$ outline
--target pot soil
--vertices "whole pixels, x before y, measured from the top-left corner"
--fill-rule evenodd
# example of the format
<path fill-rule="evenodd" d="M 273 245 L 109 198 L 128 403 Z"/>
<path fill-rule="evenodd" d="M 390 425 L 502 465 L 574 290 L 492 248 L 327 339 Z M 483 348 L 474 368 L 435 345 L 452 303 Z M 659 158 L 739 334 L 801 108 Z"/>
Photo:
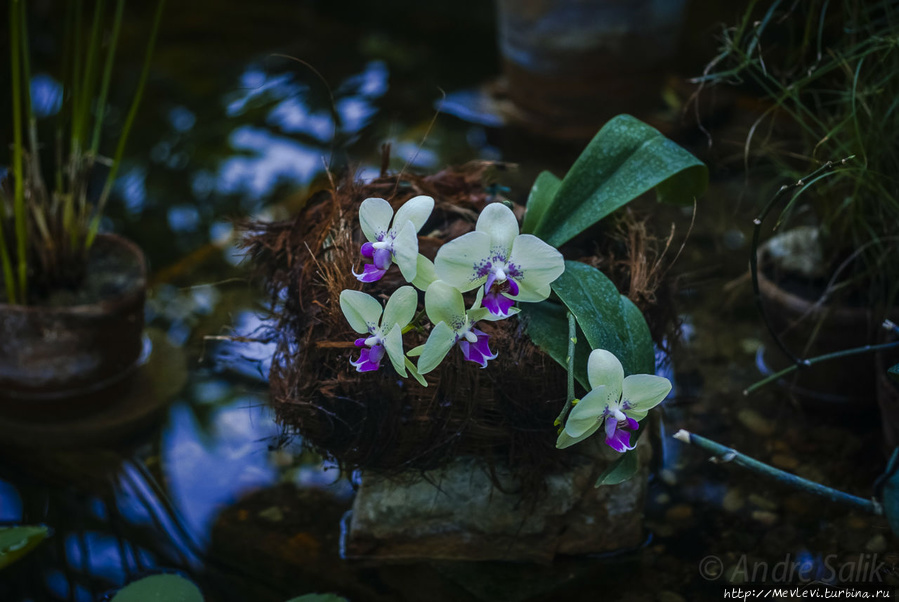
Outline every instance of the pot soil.
<path fill-rule="evenodd" d="M 146 264 L 141 250 L 129 240 L 113 235 L 99 235 L 90 252 L 85 279 L 78 289 L 56 291 L 32 306 L 0 304 L 0 411 L 6 415 L 51 420 L 64 418 L 100 407 L 110 400 L 114 387 L 122 385 L 138 365 L 143 347 L 142 339 L 144 306 L 146 291 Z"/>
<path fill-rule="evenodd" d="M 766 314 L 774 330 L 790 350 L 801 358 L 809 358 L 883 341 L 882 315 L 867 307 L 834 302 L 818 303 L 827 280 L 813 273 L 811 268 L 816 262 L 817 238 L 810 229 L 799 228 L 773 238 L 760 248 L 759 287 Z M 814 409 L 824 409 L 839 413 L 854 413 L 871 410 L 876 401 L 877 368 L 872 354 L 863 354 L 820 363 L 797 371 L 782 380 L 800 403 Z M 759 363 L 763 371 L 772 372 L 788 367 L 790 363 L 772 341 L 760 354 Z M 895 310 L 890 315 L 894 322 L 899 316 Z"/>

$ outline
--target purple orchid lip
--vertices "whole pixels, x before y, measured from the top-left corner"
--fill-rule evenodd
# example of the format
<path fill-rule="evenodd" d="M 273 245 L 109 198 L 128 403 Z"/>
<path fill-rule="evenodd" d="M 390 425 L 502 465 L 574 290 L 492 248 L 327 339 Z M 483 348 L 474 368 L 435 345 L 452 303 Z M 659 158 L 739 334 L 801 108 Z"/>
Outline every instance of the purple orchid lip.
<path fill-rule="evenodd" d="M 479 330 L 473 328 L 469 331 L 477 337 L 476 342 L 472 343 L 463 338 L 459 341 L 459 345 L 465 359 L 479 364 L 482 368 L 486 367 L 488 361 L 496 358 L 497 354 L 492 352 L 489 348 L 489 340 L 490 336 Z"/>
<path fill-rule="evenodd" d="M 372 260 L 372 264 L 364 264 L 362 273 L 352 272 L 359 281 L 367 283 L 378 281 L 384 274 L 390 266 L 392 262 L 392 251 L 388 248 L 376 248 L 374 243 L 366 242 L 361 247 L 360 252 L 363 257 Z"/>
<path fill-rule="evenodd" d="M 639 426 L 638 422 L 634 419 L 629 417 L 621 421 L 615 421 L 614 419 L 606 418 L 606 432 L 607 436 L 605 441 L 611 448 L 620 453 L 633 449 L 635 446 L 630 445 L 630 439 L 632 432 L 636 430 Z"/>
<path fill-rule="evenodd" d="M 361 350 L 359 359 L 349 362 L 354 366 L 358 372 L 365 372 L 378 370 L 380 367 L 380 362 L 385 353 L 384 347 L 380 345 L 375 345 L 370 348 L 365 348 Z M 356 343 L 358 347 L 358 341 L 362 340 L 364 345 L 364 339 L 357 339 Z"/>
<path fill-rule="evenodd" d="M 354 276 L 360 281 L 366 283 L 374 282 L 380 280 L 386 272 L 386 269 L 380 269 L 374 264 L 365 264 L 363 267 L 363 272 L 359 273 L 353 272 Z"/>
<path fill-rule="evenodd" d="M 494 282 L 495 276 L 491 273 L 485 286 L 486 293 L 483 300 L 483 306 L 487 308 L 490 313 L 502 317 L 508 317 L 510 311 L 514 303 L 513 297 L 517 296 L 519 292 L 519 286 L 512 278 L 508 279 L 501 283 L 497 284 Z"/>

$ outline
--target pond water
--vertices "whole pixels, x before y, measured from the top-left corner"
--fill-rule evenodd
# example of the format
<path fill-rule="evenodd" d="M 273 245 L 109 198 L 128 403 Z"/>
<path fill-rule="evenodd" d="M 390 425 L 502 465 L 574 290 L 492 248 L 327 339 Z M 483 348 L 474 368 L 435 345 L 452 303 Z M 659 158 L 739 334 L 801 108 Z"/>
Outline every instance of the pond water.
<path fill-rule="evenodd" d="M 519 165 L 507 178 L 511 198 L 522 200 L 536 173 L 545 168 L 562 174 L 582 145 L 552 143 L 509 129 L 465 99 L 498 72 L 492 7 L 472 0 L 444 6 L 400 1 L 389 9 L 368 3 L 284 2 L 247 3 L 227 1 L 169 3 L 151 78 L 106 226 L 136 241 L 147 253 L 153 275 L 146 320 L 152 352 L 124 406 L 158 409 L 157 419 L 115 445 L 96 446 L 89 429 L 72 428 L 65 438 L 40 430 L 0 449 L 0 522 L 47 523 L 54 536 L 30 558 L 0 573 L 0 600 L 95 600 L 147 571 L 178 570 L 201 585 L 208 601 L 281 601 L 309 592 L 337 592 L 352 600 L 676 600 L 720 600 L 722 579 L 701 573 L 704 559 L 713 555 L 738 583 L 740 561 L 801 563 L 823 572 L 828 557 L 832 566 L 875 557 L 890 567 L 899 560 L 887 523 L 759 480 L 732 467 L 709 464 L 702 453 L 669 437 L 680 427 L 708 436 L 782 468 L 867 498 L 884 462 L 875 410 L 847 417 L 798 406 L 776 386 L 745 398 L 740 391 L 760 377 L 756 358 L 765 338 L 744 275 L 757 192 L 718 159 L 730 151 L 708 150 L 699 134 L 683 129 L 679 141 L 713 163 L 713 185 L 697 209 L 696 223 L 676 267 L 684 337 L 669 366 L 676 388 L 664 405 L 662 443 L 646 503 L 647 542 L 638 550 L 608 558 L 561 558 L 552 566 L 440 562 L 383 564 L 340 558 L 342 517 L 353 501 L 354 482 L 283 435 L 267 405 L 266 374 L 271 348 L 262 342 L 230 343 L 225 335 L 255 336 L 264 300 L 235 245 L 232 219 L 288 217 L 310 191 L 328 185 L 325 169 L 354 169 L 361 178 L 378 172 L 382 142 L 392 144 L 392 168 L 432 171 L 473 159 L 502 159 Z M 660 231 L 689 229 L 691 214 L 668 208 L 654 212 Z M 123 64 L 137 64 L 141 47 L 134 39 L 122 50 Z M 47 112 L 53 113 L 53 81 L 41 74 L 36 85 L 48 88 Z M 469 120 L 445 113 L 432 120 L 446 90 L 448 110 Z M 144 17 L 137 13 L 126 25 L 135 29 Z M 52 18 L 45 16 L 42 27 L 52 32 Z"/>

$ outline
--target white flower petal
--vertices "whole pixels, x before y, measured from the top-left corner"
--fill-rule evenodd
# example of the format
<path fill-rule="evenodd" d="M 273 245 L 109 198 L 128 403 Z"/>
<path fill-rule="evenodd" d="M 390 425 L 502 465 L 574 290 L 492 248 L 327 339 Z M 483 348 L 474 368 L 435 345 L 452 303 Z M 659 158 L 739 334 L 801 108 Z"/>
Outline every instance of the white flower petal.
<path fill-rule="evenodd" d="M 360 291 L 345 290 L 340 293 L 340 305 L 343 313 L 352 328 L 359 333 L 370 333 L 372 328 L 377 329 L 380 322 L 382 311 L 381 304 L 373 297 Z"/>
<path fill-rule="evenodd" d="M 472 324 L 479 321 L 501 321 L 520 312 L 520 308 L 510 308 L 509 313 L 505 316 L 496 315 L 491 313 L 487 308 L 479 307 L 468 311 L 468 315 L 469 319 Z"/>
<path fill-rule="evenodd" d="M 565 268 L 564 259 L 560 252 L 535 236 L 528 234 L 515 237 L 509 259 L 522 273 L 522 278 L 516 279 L 520 288 L 517 300 L 528 302 L 537 302 L 546 299 L 549 293 L 549 285 L 563 273 Z"/>
<path fill-rule="evenodd" d="M 559 449 L 563 449 L 569 447 L 586 439 L 593 435 L 602 426 L 603 422 L 597 422 L 595 426 L 590 429 L 579 437 L 572 437 L 567 434 L 565 430 L 562 430 L 557 439 L 556 446 Z"/>
<path fill-rule="evenodd" d="M 385 200 L 380 198 L 368 198 L 360 204 L 359 215 L 360 223 L 362 230 L 368 241 L 374 242 L 384 235 L 388 232 L 393 215 L 393 210 L 389 203 Z"/>
<path fill-rule="evenodd" d="M 497 248 L 501 249 L 507 259 L 515 239 L 519 234 L 519 227 L 517 219 L 511 209 L 502 203 L 496 202 L 486 206 L 479 216 L 476 226 L 476 231 L 487 233 L 490 237 L 491 251 Z"/>
<path fill-rule="evenodd" d="M 423 227 L 430 215 L 434 207 L 434 201 L 433 197 L 421 195 L 408 200 L 397 210 L 394 222 L 394 227 L 404 224 L 407 220 L 412 222 L 415 228 L 416 234 Z"/>
<path fill-rule="evenodd" d="M 465 311 L 463 298 L 459 291 L 442 280 L 436 280 L 427 290 L 425 296 L 425 306 L 427 314 L 433 325 L 444 321 L 448 326 L 462 325 L 465 321 Z"/>
<path fill-rule="evenodd" d="M 670 381 L 663 377 L 652 375 L 640 374 L 626 377 L 623 382 L 622 393 L 622 403 L 627 402 L 630 407 L 623 412 L 627 415 L 639 421 L 643 419 L 649 411 L 660 403 L 668 394 L 672 387 Z"/>
<path fill-rule="evenodd" d="M 386 303 L 381 321 L 381 328 L 382 332 L 388 332 L 388 328 L 391 328 L 393 324 L 398 324 L 401 329 L 408 325 L 414 317 L 418 302 L 418 295 L 414 288 L 410 286 L 403 286 L 395 291 Z"/>
<path fill-rule="evenodd" d="M 419 254 L 417 258 L 417 265 L 416 276 L 411 284 L 422 291 L 426 291 L 430 284 L 439 279 L 434 265 L 428 258 L 423 255 Z"/>
<path fill-rule="evenodd" d="M 393 247 L 394 260 L 406 281 L 410 283 L 415 280 L 417 272 L 418 256 L 418 240 L 414 224 L 407 220 L 397 234 Z"/>
<path fill-rule="evenodd" d="M 452 328 L 444 322 L 439 322 L 434 328 L 425 344 L 418 361 L 417 368 L 419 373 L 423 375 L 436 368 L 445 357 L 455 343 L 455 334 Z"/>
<path fill-rule="evenodd" d="M 588 359 L 588 378 L 591 388 L 595 389 L 601 386 L 607 386 L 609 393 L 609 397 L 616 401 L 620 399 L 624 374 L 622 365 L 616 356 L 607 350 L 595 349 L 591 353 Z"/>
<path fill-rule="evenodd" d="M 572 438 L 580 437 L 590 430 L 594 431 L 600 427 L 600 418 L 608 407 L 607 398 L 607 389 L 603 385 L 592 390 L 571 409 L 563 430 Z"/>
<path fill-rule="evenodd" d="M 483 232 L 470 232 L 441 246 L 435 258 L 435 267 L 437 275 L 440 279 L 463 292 L 471 290 L 485 283 L 487 279 L 487 273 L 480 274 L 478 269 L 485 266 L 490 256 L 490 236 Z"/>
<path fill-rule="evenodd" d="M 402 327 L 396 324 L 390 329 L 384 340 L 384 347 L 390 361 L 398 373 L 403 377 L 407 376 L 405 364 L 405 357 L 403 352 L 402 335 Z"/>

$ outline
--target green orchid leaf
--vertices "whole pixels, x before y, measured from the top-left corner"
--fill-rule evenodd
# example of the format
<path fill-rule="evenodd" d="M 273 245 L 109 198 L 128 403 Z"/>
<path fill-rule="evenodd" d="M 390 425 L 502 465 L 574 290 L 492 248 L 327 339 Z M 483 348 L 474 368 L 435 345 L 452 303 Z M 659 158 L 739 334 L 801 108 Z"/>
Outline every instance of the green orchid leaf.
<path fill-rule="evenodd" d="M 654 350 L 648 326 L 641 313 L 632 302 L 620 294 L 614 284 L 599 270 L 583 263 L 567 260 L 565 271 L 552 285 L 554 291 L 575 317 L 585 336 L 590 349 L 606 349 L 620 360 L 626 374 L 654 374 Z M 564 336 L 564 330 L 559 334 Z"/>
<path fill-rule="evenodd" d="M 568 343 L 568 330 L 567 309 L 561 304 L 550 301 L 545 301 L 540 303 L 527 303 L 521 305 L 521 311 L 519 315 L 524 323 L 528 337 L 562 367 L 567 369 Z M 585 389 L 590 390 L 587 374 L 587 361 L 591 350 L 588 345 L 582 331 L 578 328 L 574 366 L 575 378 Z"/>
<path fill-rule="evenodd" d="M 881 499 L 885 514 L 893 534 L 899 536 L 899 447 L 894 451 L 885 471 L 875 484 L 875 490 Z"/>
<path fill-rule="evenodd" d="M 16 561 L 31 551 L 50 535 L 50 528 L 40 525 L 38 526 L 22 526 L 0 527 L 0 570 Z"/>
<path fill-rule="evenodd" d="M 887 370 L 887 374 L 896 382 L 899 383 L 899 363 L 891 367 Z"/>
<path fill-rule="evenodd" d="M 309 594 L 293 598 L 286 602 L 347 602 L 346 598 L 337 595 L 332 593 L 322 594 L 315 593 L 317 594 Z"/>
<path fill-rule="evenodd" d="M 557 176 L 547 171 L 543 171 L 537 177 L 531 189 L 526 207 L 526 211 L 521 229 L 522 233 L 531 233 L 542 218 L 545 213 L 547 208 L 551 205 L 562 182 Z"/>
<path fill-rule="evenodd" d="M 174 574 L 159 574 L 143 578 L 129 584 L 123 588 L 112 598 L 112 602 L 204 602 L 204 598 L 198 587 L 188 579 Z"/>
<path fill-rule="evenodd" d="M 662 135 L 659 131 L 629 115 L 619 115 L 608 122 L 591 141 L 553 193 L 552 179 L 545 176 L 536 182 L 537 192 L 532 194 L 536 216 L 526 229 L 557 248 L 614 211 L 654 188 L 659 201 L 680 204 L 690 204 L 703 193 L 708 183 L 708 168 L 690 153 Z"/>
<path fill-rule="evenodd" d="M 636 475 L 640 468 L 639 456 L 636 449 L 626 451 L 605 470 L 599 477 L 595 485 L 597 487 L 608 485 L 616 485 L 624 482 Z"/>

